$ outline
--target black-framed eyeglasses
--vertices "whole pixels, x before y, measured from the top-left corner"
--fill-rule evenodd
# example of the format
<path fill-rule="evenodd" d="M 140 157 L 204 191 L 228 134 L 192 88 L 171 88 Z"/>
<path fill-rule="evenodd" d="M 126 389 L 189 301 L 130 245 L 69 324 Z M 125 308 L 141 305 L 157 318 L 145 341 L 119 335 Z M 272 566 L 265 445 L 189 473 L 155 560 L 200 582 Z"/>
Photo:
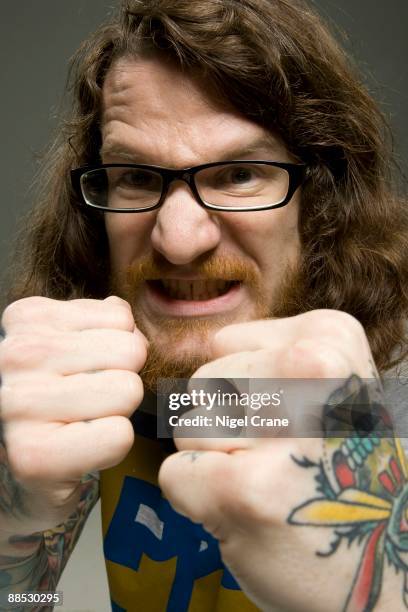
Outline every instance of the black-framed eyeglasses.
<path fill-rule="evenodd" d="M 260 160 L 236 160 L 223 162 L 215 162 L 178 170 L 143 164 L 103 164 L 95 166 L 85 166 L 71 171 L 71 179 L 73 187 L 81 202 L 92 208 L 115 213 L 143 212 L 159 208 L 165 200 L 170 184 L 177 179 L 187 183 L 198 203 L 205 208 L 213 210 L 230 211 L 249 211 L 264 210 L 282 207 L 289 203 L 294 193 L 306 177 L 306 165 Z"/>

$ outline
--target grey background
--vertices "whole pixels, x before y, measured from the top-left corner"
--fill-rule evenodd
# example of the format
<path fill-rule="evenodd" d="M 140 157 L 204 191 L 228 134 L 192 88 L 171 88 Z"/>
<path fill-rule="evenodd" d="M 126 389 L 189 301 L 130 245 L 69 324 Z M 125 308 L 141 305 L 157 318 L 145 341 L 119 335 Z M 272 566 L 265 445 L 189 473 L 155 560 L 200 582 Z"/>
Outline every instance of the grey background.
<path fill-rule="evenodd" d="M 30 204 L 29 186 L 38 163 L 38 156 L 46 145 L 52 132 L 57 126 L 56 113 L 63 96 L 68 60 L 83 39 L 117 4 L 116 0 L 24 0 L 14 3 L 3 0 L 1 4 L 0 31 L 1 134 L 2 138 L 0 230 L 0 274 L 7 266 L 11 241 L 17 220 Z M 347 33 L 348 39 L 347 45 L 358 62 L 365 80 L 394 126 L 397 150 L 406 169 L 408 159 L 408 35 L 408 0 L 390 0 L 386 3 L 372 0 L 316 0 L 316 5 L 323 15 Z"/>
<path fill-rule="evenodd" d="M 62 100 L 68 60 L 83 39 L 118 3 L 114 0 L 24 0 L 16 2 L 2 0 L 0 18 L 1 147 L 0 274 L 7 269 L 11 242 L 18 220 L 30 204 L 29 188 L 38 163 L 38 156 L 46 145 L 52 132 L 57 126 L 56 117 L 57 109 Z M 316 5 L 323 15 L 348 34 L 347 46 L 360 67 L 363 78 L 389 118 L 394 128 L 396 148 L 403 168 L 407 170 L 408 150 L 408 35 L 408 0 L 390 0 L 386 3 L 373 0 L 316 0 Z M 106 583 L 103 571 L 98 506 L 91 517 L 72 560 L 63 576 L 61 587 L 65 593 L 64 610 L 88 610 L 104 612 L 109 609 Z"/>

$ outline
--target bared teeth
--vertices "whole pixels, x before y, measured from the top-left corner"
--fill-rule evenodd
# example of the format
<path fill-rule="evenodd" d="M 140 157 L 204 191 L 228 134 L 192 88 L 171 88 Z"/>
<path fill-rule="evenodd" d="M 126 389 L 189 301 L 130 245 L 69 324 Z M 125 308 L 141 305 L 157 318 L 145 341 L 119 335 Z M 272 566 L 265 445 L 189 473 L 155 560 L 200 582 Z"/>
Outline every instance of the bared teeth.
<path fill-rule="evenodd" d="M 168 295 L 173 299 L 186 300 L 205 300 L 214 298 L 226 292 L 231 287 L 231 281 L 217 280 L 190 280 L 168 279 L 163 279 L 161 282 L 163 287 Z"/>

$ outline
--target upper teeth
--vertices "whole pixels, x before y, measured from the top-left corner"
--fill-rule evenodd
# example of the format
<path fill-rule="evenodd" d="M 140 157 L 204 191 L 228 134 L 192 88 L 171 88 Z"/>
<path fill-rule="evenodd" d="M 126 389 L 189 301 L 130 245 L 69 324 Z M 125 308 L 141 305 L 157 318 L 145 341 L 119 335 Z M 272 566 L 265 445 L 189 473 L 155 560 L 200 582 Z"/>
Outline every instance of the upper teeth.
<path fill-rule="evenodd" d="M 216 297 L 230 287 L 230 281 L 220 280 L 183 280 L 163 279 L 161 282 L 170 296 L 176 299 L 201 300 L 210 299 Z"/>

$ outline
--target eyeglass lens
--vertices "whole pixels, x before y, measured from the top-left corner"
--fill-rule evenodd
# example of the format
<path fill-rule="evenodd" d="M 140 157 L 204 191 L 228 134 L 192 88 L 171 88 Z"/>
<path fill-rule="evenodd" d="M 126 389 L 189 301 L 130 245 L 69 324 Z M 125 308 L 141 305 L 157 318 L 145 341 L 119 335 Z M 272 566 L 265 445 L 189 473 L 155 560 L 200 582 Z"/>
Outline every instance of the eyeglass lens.
<path fill-rule="evenodd" d="M 195 175 L 195 184 L 200 197 L 204 202 L 215 206 L 248 208 L 278 204 L 286 198 L 289 187 L 289 174 L 285 169 L 265 164 L 242 163 L 213 166 L 199 170 Z M 81 176 L 81 186 L 84 197 L 89 204 L 113 209 L 142 208 L 156 205 L 160 199 L 163 187 L 163 178 L 159 172 L 147 169 L 119 166 L 89 170 Z"/>

